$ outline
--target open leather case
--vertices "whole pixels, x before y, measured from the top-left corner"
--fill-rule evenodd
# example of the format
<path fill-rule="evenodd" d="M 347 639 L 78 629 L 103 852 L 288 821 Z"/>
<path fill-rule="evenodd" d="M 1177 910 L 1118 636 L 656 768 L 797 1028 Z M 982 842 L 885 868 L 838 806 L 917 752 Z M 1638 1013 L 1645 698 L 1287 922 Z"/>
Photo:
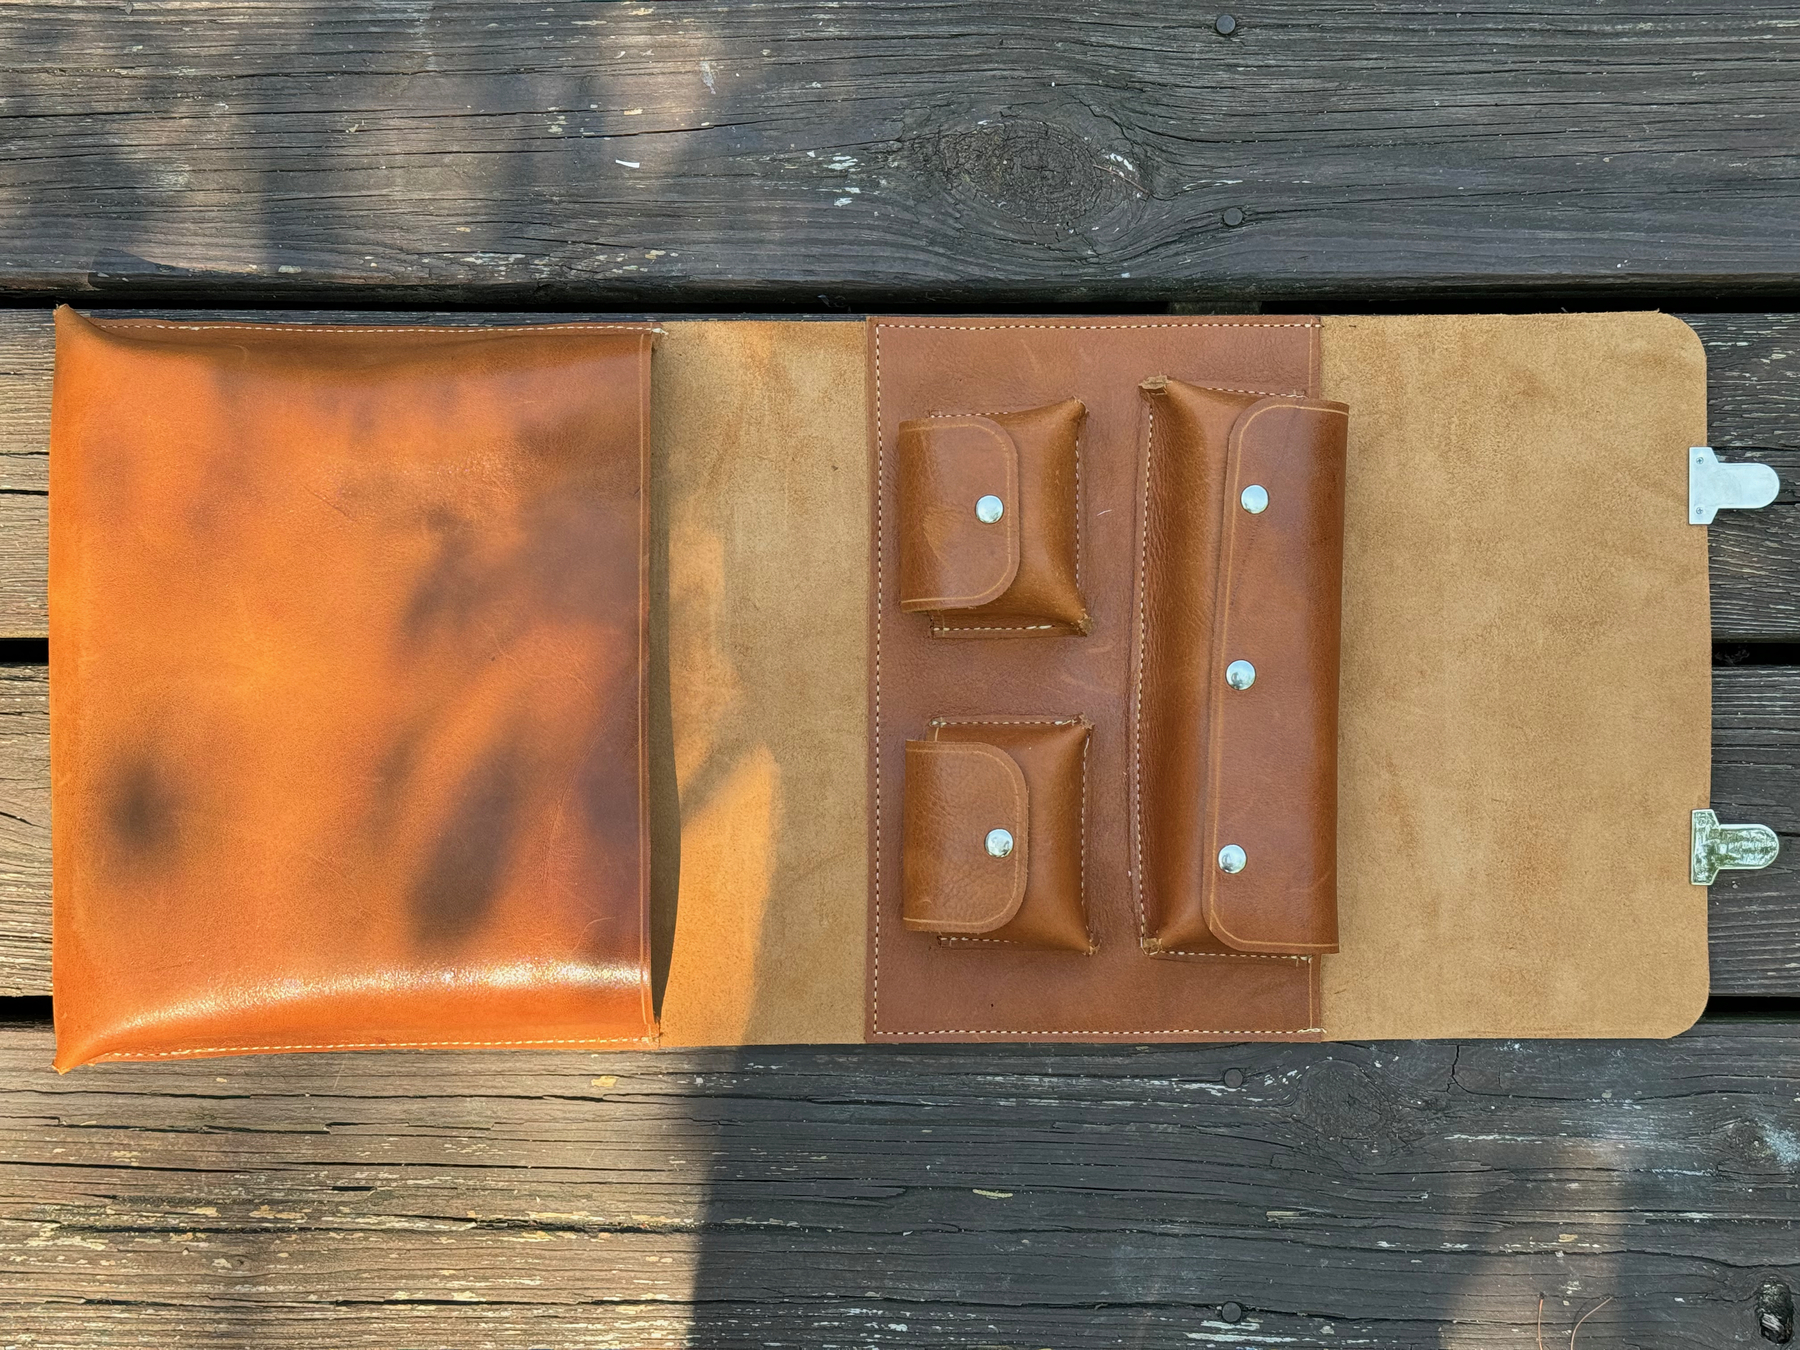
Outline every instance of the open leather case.
<path fill-rule="evenodd" d="M 1674 1035 L 1706 998 L 1706 890 L 1690 882 L 1690 814 L 1708 802 L 1710 669 L 1706 533 L 1688 522 L 1688 448 L 1705 443 L 1705 359 L 1691 331 L 1664 315 L 719 321 L 375 332 L 86 320 L 61 314 L 52 460 L 52 689 L 58 1062 L 381 1045 L 682 1045 L 864 1041 Z"/>

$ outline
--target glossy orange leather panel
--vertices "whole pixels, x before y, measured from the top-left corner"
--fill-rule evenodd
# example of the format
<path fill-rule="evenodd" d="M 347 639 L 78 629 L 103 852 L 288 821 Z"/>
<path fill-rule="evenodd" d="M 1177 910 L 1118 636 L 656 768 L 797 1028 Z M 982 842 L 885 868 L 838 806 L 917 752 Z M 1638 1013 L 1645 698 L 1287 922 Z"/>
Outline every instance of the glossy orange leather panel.
<path fill-rule="evenodd" d="M 521 330 L 323 328 L 89 320 L 60 310 L 52 432 L 50 569 L 55 1001 L 59 1069 L 95 1059 L 402 1045 L 615 1045 L 653 1034 L 647 959 L 644 698 L 649 330 L 585 324 Z"/>
<path fill-rule="evenodd" d="M 876 584 L 872 607 L 871 779 L 873 788 L 868 1030 L 871 1039 L 1049 1039 L 1138 1040 L 1318 1035 L 1316 960 L 1309 956 L 1228 951 L 1173 959 L 1151 958 L 1135 897 L 1131 842 L 1129 721 L 1136 581 L 1141 564 L 1138 488 L 1145 443 L 1140 383 L 1156 375 L 1263 396 L 1315 395 L 1317 321 L 1287 317 L 994 320 L 870 320 L 871 443 L 876 465 Z M 902 919 L 901 856 L 905 746 L 935 719 L 1028 716 L 1048 710 L 1091 722 L 1085 823 L 1085 900 L 1097 951 L 1085 958 L 998 944 L 951 951 L 933 934 L 907 931 Z M 944 411 L 1014 412 L 1076 398 L 1088 410 L 1081 451 L 1082 582 L 1091 631 L 1027 641 L 961 641 L 933 638 L 929 616 L 901 611 L 899 588 L 897 447 L 900 423 Z M 1197 775 L 1187 796 L 1197 811 L 1203 791 Z M 1048 845 L 1034 830 L 1034 853 Z"/>
<path fill-rule="evenodd" d="M 1149 950 L 1162 954 L 1336 950 L 1336 759 L 1345 431 L 1348 411 L 1343 405 L 1202 388 L 1175 380 L 1154 380 L 1144 388 L 1148 453 L 1144 464 L 1145 560 L 1138 582 L 1131 735 L 1134 868 Z M 1228 843 L 1245 849 L 1248 861 L 1241 873 L 1222 873 L 1217 854 Z M 1226 684 L 1226 667 L 1240 659 L 1254 667 L 1254 682 L 1241 691 Z M 1268 494 L 1265 510 L 1246 511 L 1240 494 L 1253 484 Z"/>

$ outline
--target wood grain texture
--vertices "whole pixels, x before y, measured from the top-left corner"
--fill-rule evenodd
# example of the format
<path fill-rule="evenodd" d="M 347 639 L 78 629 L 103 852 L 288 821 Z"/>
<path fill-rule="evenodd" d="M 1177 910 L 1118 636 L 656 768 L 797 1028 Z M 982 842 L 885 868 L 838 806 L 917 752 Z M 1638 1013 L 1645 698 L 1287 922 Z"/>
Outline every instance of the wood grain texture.
<path fill-rule="evenodd" d="M 0 666 L 0 997 L 35 996 L 50 993 L 50 895 L 51 879 L 48 687 L 47 669 L 33 666 Z"/>
<path fill-rule="evenodd" d="M 1782 478 L 1782 489 L 1773 505 L 1755 512 L 1722 512 L 1709 529 L 1714 633 L 1719 640 L 1792 641 L 1800 634 L 1800 319 L 1793 315 L 1686 315 L 1702 339 L 1708 358 L 1710 438 L 1724 460 L 1753 459 L 1773 465 Z"/>
<path fill-rule="evenodd" d="M 1785 667 L 1716 668 L 1713 693 L 1714 757 L 1712 800 L 1722 820 L 1766 822 L 1783 837 L 1786 853 L 1766 872 L 1722 874 L 1710 893 L 1709 926 L 1714 995 L 1800 996 L 1800 669 Z M 45 995 L 50 989 L 48 686 L 43 667 L 0 667 L 0 997 Z"/>
<path fill-rule="evenodd" d="M 0 7 L 0 289 L 281 296 L 676 304 L 684 298 L 892 294 L 975 305 L 1005 299 L 1174 300 L 1228 292 L 1274 298 L 1324 286 L 1373 294 L 1475 286 L 1549 291 L 1750 287 L 1791 276 L 1800 35 L 1781 9 L 1725 0 L 1605 0 L 1577 7 L 1509 0 L 1470 9 L 1430 0 L 1266 0 L 1221 36 L 1208 9 L 1177 15 L 1148 0 L 1078 11 L 1046 1 L 947 8 L 935 0 L 612 6 L 484 0 L 426 5 L 225 0 L 121 8 L 112 0 L 23 0 Z"/>
<path fill-rule="evenodd" d="M 1324 1047 L 852 1049 L 650 1055 L 362 1054 L 88 1068 L 57 1079 L 44 1031 L 0 1033 L 0 1309 L 9 1345 L 648 1345 L 1531 1345 L 1540 1294 L 1546 1335 L 1560 1345 L 1577 1316 L 1611 1298 L 1583 1328 L 1588 1345 L 1756 1346 L 1755 1292 L 1766 1279 L 1800 1280 L 1794 1135 L 1800 1034 L 1779 1025 L 1711 1023 L 1671 1043 L 1443 1043 Z"/>

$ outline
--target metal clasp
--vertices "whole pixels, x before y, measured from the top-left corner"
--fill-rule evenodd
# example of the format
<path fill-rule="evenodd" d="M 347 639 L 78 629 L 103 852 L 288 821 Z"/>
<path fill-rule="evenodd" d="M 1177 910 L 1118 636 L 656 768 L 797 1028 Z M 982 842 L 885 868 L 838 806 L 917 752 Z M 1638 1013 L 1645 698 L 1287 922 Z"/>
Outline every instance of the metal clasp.
<path fill-rule="evenodd" d="M 1773 830 L 1762 824 L 1743 824 L 1721 825 L 1712 809 L 1700 809 L 1692 812 L 1691 882 L 1696 885 L 1710 886 L 1720 870 L 1755 870 L 1766 868 L 1779 854 L 1779 840 Z"/>
<path fill-rule="evenodd" d="M 1697 446 L 1689 450 L 1689 472 L 1690 524 L 1710 525 L 1719 509 L 1758 509 L 1771 503 L 1779 491 L 1780 479 L 1772 467 L 1757 463 L 1720 463 L 1711 447 Z"/>

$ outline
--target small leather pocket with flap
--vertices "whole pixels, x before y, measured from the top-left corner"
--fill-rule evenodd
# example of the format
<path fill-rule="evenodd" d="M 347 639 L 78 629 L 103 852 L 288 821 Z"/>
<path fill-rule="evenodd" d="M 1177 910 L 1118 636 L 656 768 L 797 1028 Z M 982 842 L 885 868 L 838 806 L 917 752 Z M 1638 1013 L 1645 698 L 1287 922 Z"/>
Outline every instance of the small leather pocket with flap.
<path fill-rule="evenodd" d="M 1076 399 L 1017 412 L 934 416 L 903 422 L 898 431 L 899 528 L 901 609 L 929 613 L 934 635 L 982 637 L 1028 636 L 1086 632 L 1089 620 L 1081 591 L 1079 548 L 1079 452 L 1085 407 Z"/>
<path fill-rule="evenodd" d="M 937 934 L 945 945 L 978 942 L 1087 953 L 1093 949 L 1083 899 L 1085 779 L 1089 724 L 1082 718 L 933 718 L 928 739 L 907 742 L 903 823 L 903 921 L 908 929 Z"/>

